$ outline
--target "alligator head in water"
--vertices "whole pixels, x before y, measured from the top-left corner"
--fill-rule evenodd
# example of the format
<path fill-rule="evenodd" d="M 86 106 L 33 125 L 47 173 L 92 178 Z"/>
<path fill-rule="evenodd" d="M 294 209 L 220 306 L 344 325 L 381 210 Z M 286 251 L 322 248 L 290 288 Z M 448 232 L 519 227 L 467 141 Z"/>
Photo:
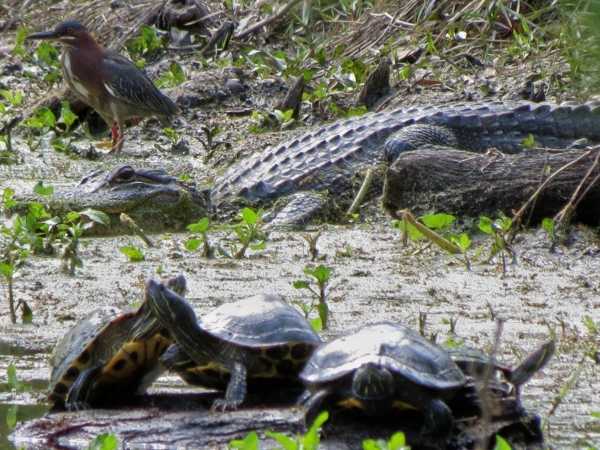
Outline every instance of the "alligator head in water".
<path fill-rule="evenodd" d="M 120 213 L 127 213 L 144 231 L 151 232 L 167 229 L 182 230 L 189 224 L 207 216 L 210 208 L 210 196 L 208 191 L 201 191 L 173 177 L 161 169 L 136 169 L 123 164 L 108 171 L 96 171 L 84 177 L 79 184 L 69 191 L 56 193 L 42 200 L 52 215 L 59 215 L 68 211 L 82 211 L 89 208 L 107 213 L 112 221 L 109 231 L 95 225 L 93 233 L 101 234 L 121 234 L 123 230 L 120 220 Z M 24 203 L 23 199 L 17 199 Z"/>

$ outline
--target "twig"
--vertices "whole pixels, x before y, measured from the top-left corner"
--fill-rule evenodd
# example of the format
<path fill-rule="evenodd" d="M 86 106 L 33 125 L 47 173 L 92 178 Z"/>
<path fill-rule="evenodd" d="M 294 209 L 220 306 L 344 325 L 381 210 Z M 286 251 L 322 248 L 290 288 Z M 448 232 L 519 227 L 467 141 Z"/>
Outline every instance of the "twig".
<path fill-rule="evenodd" d="M 139 237 L 145 242 L 148 247 L 157 247 L 154 243 L 139 227 L 133 220 L 131 217 L 124 213 L 120 214 L 120 221 L 130 229 L 133 233 Z"/>
<path fill-rule="evenodd" d="M 464 253 L 461 248 L 455 245 L 426 226 L 417 221 L 407 209 L 394 212 L 393 217 L 407 222 L 414 226 L 416 229 L 428 239 L 449 253 L 455 255 Z"/>
<path fill-rule="evenodd" d="M 490 402 L 490 381 L 492 378 L 495 367 L 494 362 L 496 354 L 500 344 L 500 337 L 501 337 L 504 320 L 500 317 L 497 321 L 497 328 L 493 345 L 489 355 L 489 360 L 483 374 L 483 383 L 478 393 L 482 407 L 482 413 L 483 427 L 484 431 L 482 440 L 477 448 L 485 449 L 489 449 L 489 441 L 492 419 L 492 412 Z"/>
<path fill-rule="evenodd" d="M 346 215 L 351 215 L 355 213 L 358 208 L 363 201 L 373 180 L 374 174 L 372 169 L 368 169 L 363 182 L 360 189 L 355 198 Z"/>
<path fill-rule="evenodd" d="M 509 241 L 511 241 L 516 231 L 517 224 L 519 224 L 524 213 L 531 205 L 536 200 L 539 195 L 554 178 L 564 171 L 592 154 L 594 150 L 591 150 L 584 153 L 574 160 L 564 165 L 546 179 L 544 183 L 536 190 L 525 204 L 514 215 L 512 224 L 508 231 Z"/>
<path fill-rule="evenodd" d="M 546 162 L 542 168 L 538 185 L 538 190 L 541 185 L 542 185 L 546 169 L 548 167 L 549 159 L 549 155 L 546 155 Z M 537 200 L 537 197 L 533 202 L 530 211 L 529 216 L 527 220 L 525 225 L 526 227 L 528 226 L 534 211 Z"/>
<path fill-rule="evenodd" d="M 600 158 L 600 147 L 595 147 L 590 151 L 596 151 L 597 153 L 596 157 L 593 163 L 586 174 L 583 178 L 580 183 L 575 190 L 571 197 L 569 201 L 554 217 L 554 221 L 557 225 L 564 220 L 565 220 L 575 207 L 576 205 L 581 199 L 587 193 L 589 189 L 598 180 L 598 176 L 593 180 L 591 184 L 587 187 L 582 196 L 578 198 L 580 192 L 584 184 L 591 175 L 598 165 Z"/>
<path fill-rule="evenodd" d="M 13 280 L 12 275 L 11 277 L 7 277 L 7 283 L 9 302 L 10 319 L 12 324 L 16 324 L 16 318 L 14 302 L 13 284 Z"/>
<path fill-rule="evenodd" d="M 303 235 L 303 237 L 309 246 L 309 252 L 311 255 L 311 261 L 315 261 L 318 257 L 319 252 L 317 248 L 317 241 L 321 236 L 324 230 L 326 230 L 326 226 L 321 226 L 315 236 L 313 237 L 309 235 Z"/>
<path fill-rule="evenodd" d="M 293 0 L 279 10 L 276 14 L 269 17 L 257 23 L 238 34 L 234 36 L 234 39 L 242 39 L 251 34 L 257 30 L 279 19 L 286 14 L 293 7 L 301 1 L 299 0 Z"/>

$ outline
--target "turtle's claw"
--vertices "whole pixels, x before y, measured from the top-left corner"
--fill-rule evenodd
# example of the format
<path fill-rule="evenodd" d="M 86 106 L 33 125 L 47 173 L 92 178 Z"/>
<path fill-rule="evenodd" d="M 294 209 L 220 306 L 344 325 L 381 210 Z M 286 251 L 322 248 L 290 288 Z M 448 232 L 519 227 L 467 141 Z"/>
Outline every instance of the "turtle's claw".
<path fill-rule="evenodd" d="M 79 411 L 84 410 L 91 409 L 90 405 L 86 402 L 82 401 L 75 401 L 73 402 L 66 402 L 65 404 L 65 408 L 69 411 Z"/>
<path fill-rule="evenodd" d="M 211 410 L 211 414 L 218 410 L 221 412 L 225 412 L 227 410 L 236 410 L 240 403 L 238 402 L 233 401 L 225 399 L 216 399 L 213 403 Z"/>

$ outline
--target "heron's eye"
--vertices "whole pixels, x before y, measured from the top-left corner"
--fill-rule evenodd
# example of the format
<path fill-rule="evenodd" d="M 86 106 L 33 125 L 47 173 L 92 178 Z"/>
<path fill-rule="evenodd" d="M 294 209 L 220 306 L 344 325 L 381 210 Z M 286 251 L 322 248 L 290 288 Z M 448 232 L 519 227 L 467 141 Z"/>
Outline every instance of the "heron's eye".
<path fill-rule="evenodd" d="M 68 34 L 72 34 L 73 33 L 73 29 L 72 28 L 68 28 L 67 32 Z"/>

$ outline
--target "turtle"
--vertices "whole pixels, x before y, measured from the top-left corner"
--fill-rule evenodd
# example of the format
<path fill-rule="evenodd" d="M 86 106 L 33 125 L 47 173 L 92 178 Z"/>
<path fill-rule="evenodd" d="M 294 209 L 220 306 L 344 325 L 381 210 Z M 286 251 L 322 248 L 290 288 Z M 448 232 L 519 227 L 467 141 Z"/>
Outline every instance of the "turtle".
<path fill-rule="evenodd" d="M 172 342 L 170 336 L 163 331 L 151 312 L 146 302 L 136 309 L 123 309 L 112 306 L 103 307 L 93 311 L 67 332 L 55 349 L 50 359 L 51 377 L 48 393 L 46 397 L 47 401 L 70 410 L 117 403 L 134 394 L 142 394 L 146 389 L 165 369 L 159 362 L 160 357 Z M 186 282 L 184 277 L 180 276 L 167 281 L 171 287 L 181 293 L 185 292 Z"/>
<path fill-rule="evenodd" d="M 536 414 L 529 413 L 521 403 L 520 388 L 525 383 L 550 360 L 555 348 L 555 340 L 550 340 L 526 357 L 520 365 L 514 369 L 503 362 L 481 350 L 463 345 L 447 348 L 448 353 L 467 377 L 467 382 L 448 403 L 453 415 L 455 424 L 449 446 L 453 448 L 475 448 L 484 439 L 495 441 L 494 435 L 500 436 L 513 448 L 545 448 L 543 435 L 539 418 Z"/>
<path fill-rule="evenodd" d="M 556 348 L 554 338 L 542 344 L 538 349 L 527 355 L 519 365 L 514 369 L 490 355 L 479 349 L 464 345 L 446 348 L 449 354 L 465 375 L 476 380 L 480 380 L 484 378 L 489 367 L 491 370 L 489 374 L 494 376 L 499 372 L 503 377 L 504 381 L 509 383 L 517 389 L 531 379 L 537 371 L 541 370 L 550 360 L 554 353 Z"/>
<path fill-rule="evenodd" d="M 258 295 L 219 306 L 210 313 L 198 319 L 189 303 L 164 285 L 150 281 L 148 303 L 159 322 L 176 340 L 176 345 L 170 348 L 163 358 L 164 365 L 180 374 L 184 380 L 195 385 L 226 391 L 224 398 L 218 398 L 213 402 L 212 410 L 236 409 L 245 399 L 248 382 L 261 381 L 271 384 L 277 381 L 290 382 L 294 380 L 301 386 L 297 375 L 312 352 L 322 341 L 303 315 L 295 308 L 274 295 Z"/>
<path fill-rule="evenodd" d="M 429 442 L 444 442 L 452 430 L 453 425 L 452 412 L 445 403 L 468 381 L 463 373 L 443 349 L 406 326 L 390 322 L 381 322 L 360 327 L 350 334 L 339 337 L 324 344 L 315 351 L 301 372 L 300 377 L 307 387 L 307 391 L 299 400 L 306 408 L 307 424 L 321 409 L 332 407 L 338 409 L 352 408 L 371 416 L 387 416 L 393 410 L 412 409 L 424 416 L 419 434 Z"/>

